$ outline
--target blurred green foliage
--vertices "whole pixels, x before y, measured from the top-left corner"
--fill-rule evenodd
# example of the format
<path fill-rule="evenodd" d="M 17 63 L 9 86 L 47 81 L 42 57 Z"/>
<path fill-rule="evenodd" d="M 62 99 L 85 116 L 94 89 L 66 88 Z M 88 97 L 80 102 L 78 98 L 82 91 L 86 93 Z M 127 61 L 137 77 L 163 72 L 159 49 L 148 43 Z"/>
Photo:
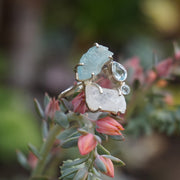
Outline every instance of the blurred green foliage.
<path fill-rule="evenodd" d="M 37 122 L 35 122 L 35 118 L 27 108 L 26 98 L 21 92 L 15 91 L 5 88 L 1 88 L 0 91 L 0 157 L 1 161 L 6 162 L 11 161 L 11 160 L 16 158 L 16 149 L 20 149 L 26 152 L 27 154 L 27 143 L 31 142 L 32 143 L 38 145 L 40 142 L 40 135 L 38 125 L 37 127 Z"/>
<path fill-rule="evenodd" d="M 97 1 L 93 0 L 82 1 L 84 0 L 70 1 L 61 1 L 55 0 L 52 4 L 49 0 L 46 10 L 45 23 L 49 30 L 54 31 L 66 30 L 69 32 L 76 33 L 76 38 L 78 38 L 78 41 L 83 41 L 90 40 L 93 42 L 102 40 L 104 41 L 111 42 L 111 44 L 122 44 L 126 40 L 138 33 L 145 33 L 145 31 L 148 31 L 148 27 L 143 26 L 143 20 L 142 15 L 139 4 L 140 0 L 132 0 L 128 1 L 124 0 L 118 1 L 120 0 L 108 1 L 101 0 Z"/>
<path fill-rule="evenodd" d="M 160 133 L 164 133 L 170 136 L 171 135 L 180 135 L 180 101 L 177 90 L 179 86 L 177 85 L 175 86 L 172 82 L 168 84 L 169 88 L 160 88 L 155 85 L 151 87 L 147 90 L 146 91 L 142 90 L 141 92 L 137 92 L 141 90 L 140 89 L 134 90 L 134 94 L 135 102 L 130 108 L 129 106 L 130 116 L 128 113 L 128 122 L 126 130 L 127 132 L 128 133 L 134 136 L 139 137 L 137 136 L 149 135 L 156 131 L 159 131 Z M 173 105 L 169 105 L 165 100 L 166 94 L 167 92 L 171 94 L 174 100 L 173 101 Z"/>

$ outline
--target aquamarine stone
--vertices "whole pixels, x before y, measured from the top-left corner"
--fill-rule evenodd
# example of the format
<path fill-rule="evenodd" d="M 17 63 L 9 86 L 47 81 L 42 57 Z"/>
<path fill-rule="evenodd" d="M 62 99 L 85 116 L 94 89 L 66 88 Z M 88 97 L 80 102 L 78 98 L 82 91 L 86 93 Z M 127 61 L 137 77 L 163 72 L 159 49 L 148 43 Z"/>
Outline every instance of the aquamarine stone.
<path fill-rule="evenodd" d="M 110 51 L 109 51 L 107 47 L 100 45 L 97 46 L 99 47 L 95 46 L 91 48 L 81 57 L 80 62 L 84 64 L 83 66 L 78 66 L 77 69 L 78 76 L 78 80 L 83 81 L 91 78 L 93 72 L 95 76 L 96 75 L 100 73 L 102 68 L 106 62 L 108 62 L 110 60 L 109 57 L 112 57 L 113 53 Z"/>
<path fill-rule="evenodd" d="M 114 61 L 112 64 L 112 69 L 113 77 L 118 81 L 124 81 L 127 77 L 127 72 L 125 68 L 121 64 Z"/>
<path fill-rule="evenodd" d="M 123 95 L 128 95 L 130 92 L 130 87 L 129 86 L 125 84 L 126 85 L 122 85 L 121 87 L 121 91 Z"/>

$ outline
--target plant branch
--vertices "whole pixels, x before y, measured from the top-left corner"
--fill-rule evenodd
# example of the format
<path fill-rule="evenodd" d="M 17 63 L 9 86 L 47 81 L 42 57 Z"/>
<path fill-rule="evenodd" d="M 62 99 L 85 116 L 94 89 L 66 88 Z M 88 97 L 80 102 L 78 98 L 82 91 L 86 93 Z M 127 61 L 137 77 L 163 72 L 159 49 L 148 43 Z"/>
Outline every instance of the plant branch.
<path fill-rule="evenodd" d="M 43 175 L 43 171 L 45 167 L 46 163 L 46 159 L 53 146 L 54 142 L 56 138 L 56 137 L 61 130 L 62 129 L 61 126 L 60 126 L 56 124 L 49 132 L 49 133 L 46 140 L 43 144 L 40 151 L 40 159 L 38 161 L 37 165 L 34 170 L 33 170 L 31 175 L 30 180 L 36 179 L 37 176 L 41 176 Z"/>

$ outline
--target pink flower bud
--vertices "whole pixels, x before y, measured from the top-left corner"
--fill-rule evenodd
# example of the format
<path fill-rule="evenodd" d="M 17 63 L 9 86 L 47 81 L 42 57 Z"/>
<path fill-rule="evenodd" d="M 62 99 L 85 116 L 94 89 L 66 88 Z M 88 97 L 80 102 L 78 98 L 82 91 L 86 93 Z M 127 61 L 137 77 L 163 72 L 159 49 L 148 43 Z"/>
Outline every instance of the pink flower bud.
<path fill-rule="evenodd" d="M 131 84 L 136 80 L 137 80 L 142 84 L 143 84 L 145 80 L 144 75 L 143 69 L 140 63 L 140 61 L 139 57 L 132 57 L 132 58 L 128 60 L 123 64 L 127 69 L 129 73 L 129 75 L 127 81 Z"/>
<path fill-rule="evenodd" d="M 121 129 L 121 131 L 124 130 L 123 126 L 117 122 L 117 121 L 110 117 L 105 117 L 96 121 L 96 127 L 97 125 L 96 130 L 97 132 L 109 135 L 122 135 L 120 131 Z"/>
<path fill-rule="evenodd" d="M 104 174 L 110 177 L 114 177 L 114 167 L 112 161 L 108 158 L 101 156 L 98 157 L 101 159 L 105 166 L 107 170 L 107 172 L 103 172 Z"/>
<path fill-rule="evenodd" d="M 95 138 L 93 134 L 89 133 L 88 134 L 80 136 L 78 140 L 78 147 L 81 155 L 85 155 L 89 153 L 95 148 L 97 144 L 97 140 Z"/>
<path fill-rule="evenodd" d="M 45 109 L 45 113 L 46 117 L 49 117 L 50 119 L 54 119 L 55 112 L 60 110 L 59 104 L 57 99 L 56 101 L 54 97 L 52 100 L 51 98 L 48 104 Z"/>
<path fill-rule="evenodd" d="M 168 58 L 164 60 L 157 64 L 156 69 L 157 73 L 159 77 L 167 77 L 169 75 L 173 65 L 173 59 L 172 58 Z"/>
<path fill-rule="evenodd" d="M 99 78 L 96 82 L 97 83 L 103 88 L 107 88 L 112 89 L 113 87 L 112 82 L 110 80 L 103 77 Z"/>
<path fill-rule="evenodd" d="M 174 100 L 172 95 L 170 94 L 166 94 L 164 98 L 164 101 L 166 104 L 171 106 L 174 105 Z"/>
<path fill-rule="evenodd" d="M 87 108 L 85 100 L 85 94 L 83 90 L 82 92 L 77 95 L 72 101 L 73 109 L 74 112 L 77 112 L 83 114 L 87 111 Z"/>
<path fill-rule="evenodd" d="M 36 167 L 38 160 L 38 159 L 31 151 L 28 156 L 28 162 L 29 166 L 33 169 Z"/>
<path fill-rule="evenodd" d="M 147 73 L 146 82 L 149 84 L 153 83 L 157 78 L 157 73 L 155 71 L 151 70 L 150 69 Z"/>
<path fill-rule="evenodd" d="M 178 50 L 175 54 L 175 58 L 176 60 L 180 60 L 180 50 Z"/>

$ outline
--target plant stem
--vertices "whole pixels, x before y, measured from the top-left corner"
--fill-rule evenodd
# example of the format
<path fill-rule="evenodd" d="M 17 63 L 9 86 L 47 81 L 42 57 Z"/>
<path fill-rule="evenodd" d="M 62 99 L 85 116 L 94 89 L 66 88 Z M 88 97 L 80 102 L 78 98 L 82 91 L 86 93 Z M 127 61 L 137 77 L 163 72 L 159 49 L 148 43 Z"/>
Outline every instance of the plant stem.
<path fill-rule="evenodd" d="M 89 172 L 92 170 L 95 158 L 94 153 L 94 149 L 90 154 L 89 160 L 90 158 L 91 160 L 91 162 L 88 169 Z"/>
<path fill-rule="evenodd" d="M 62 128 L 58 125 L 56 124 L 49 132 L 49 133 L 46 140 L 43 144 L 40 151 L 40 159 L 39 159 L 37 164 L 35 168 L 32 172 L 30 179 L 31 180 L 36 179 L 37 176 L 41 176 L 44 174 L 42 174 L 46 164 L 46 159 L 53 146 L 54 142 L 56 138 L 56 137 L 61 130 Z"/>

